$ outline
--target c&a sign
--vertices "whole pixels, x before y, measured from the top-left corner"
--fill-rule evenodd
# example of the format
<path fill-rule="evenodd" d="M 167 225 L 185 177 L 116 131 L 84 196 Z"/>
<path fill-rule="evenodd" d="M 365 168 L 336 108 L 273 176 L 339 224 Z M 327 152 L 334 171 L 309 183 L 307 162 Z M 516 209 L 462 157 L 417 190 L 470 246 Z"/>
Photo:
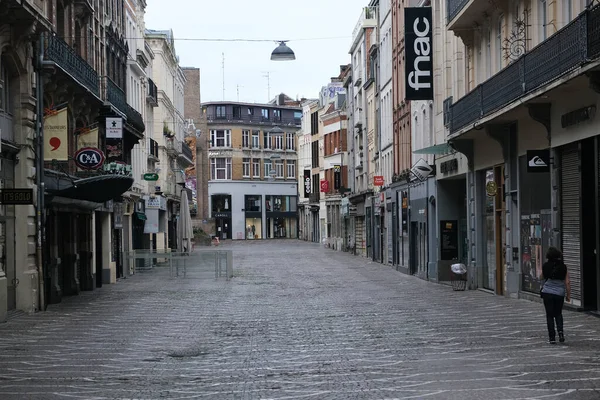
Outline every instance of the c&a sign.
<path fill-rule="evenodd" d="M 80 149 L 75 153 L 74 158 L 76 164 L 80 169 L 89 170 L 96 170 L 100 168 L 103 164 L 105 160 L 104 153 L 100 150 L 96 148 L 90 147 L 85 147 Z"/>

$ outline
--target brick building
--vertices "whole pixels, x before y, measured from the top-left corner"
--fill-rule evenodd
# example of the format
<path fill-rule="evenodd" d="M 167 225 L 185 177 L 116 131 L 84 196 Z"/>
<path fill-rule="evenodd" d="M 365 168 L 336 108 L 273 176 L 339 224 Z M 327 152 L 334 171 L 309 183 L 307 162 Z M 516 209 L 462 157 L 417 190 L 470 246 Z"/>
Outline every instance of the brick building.
<path fill-rule="evenodd" d="M 215 234 L 225 239 L 297 238 L 297 140 L 296 135 L 301 125 L 302 113 L 301 108 L 274 104 L 265 104 L 222 102 L 211 102 L 202 104 L 202 112 L 206 117 L 208 130 L 207 169 L 211 172 L 208 184 L 209 213 L 216 223 Z"/>

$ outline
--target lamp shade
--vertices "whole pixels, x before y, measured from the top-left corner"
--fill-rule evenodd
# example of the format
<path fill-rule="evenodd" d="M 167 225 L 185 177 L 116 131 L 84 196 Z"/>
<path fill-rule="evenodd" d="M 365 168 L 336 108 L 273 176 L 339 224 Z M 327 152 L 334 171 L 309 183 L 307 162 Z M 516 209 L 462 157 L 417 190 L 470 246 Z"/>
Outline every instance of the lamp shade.
<path fill-rule="evenodd" d="M 285 41 L 281 41 L 278 47 L 274 49 L 271 56 L 271 60 L 277 61 L 281 61 L 294 60 L 296 59 L 294 52 L 285 44 Z"/>

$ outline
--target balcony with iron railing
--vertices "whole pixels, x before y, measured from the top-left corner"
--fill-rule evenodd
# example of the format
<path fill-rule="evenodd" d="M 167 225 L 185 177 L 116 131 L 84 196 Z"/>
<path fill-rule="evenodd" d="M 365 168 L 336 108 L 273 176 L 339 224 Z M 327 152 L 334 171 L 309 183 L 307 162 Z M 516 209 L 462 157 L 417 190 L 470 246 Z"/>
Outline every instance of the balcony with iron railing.
<path fill-rule="evenodd" d="M 185 141 L 182 144 L 182 150 L 181 154 L 190 164 L 193 163 L 193 154 L 192 150 Z"/>
<path fill-rule="evenodd" d="M 157 142 L 153 139 L 149 139 L 149 158 L 154 161 L 159 161 L 159 147 L 158 142 Z"/>
<path fill-rule="evenodd" d="M 450 105 L 451 99 L 446 100 L 444 117 L 451 135 L 517 100 L 539 89 L 584 65 L 597 61 L 600 56 L 600 5 L 596 5 L 582 13 L 570 23 L 534 48 L 513 62 L 454 103 Z"/>
<path fill-rule="evenodd" d="M 100 98 L 99 79 L 98 75 L 92 66 L 85 60 L 77 54 L 75 50 L 62 39 L 49 33 L 44 35 L 45 39 L 44 54 L 45 60 L 54 62 L 57 66 L 74 79 L 81 85 L 96 96 Z"/>
<path fill-rule="evenodd" d="M 145 126 L 142 115 L 136 110 L 127 103 L 125 105 L 125 114 L 127 118 L 127 123 L 137 130 L 138 132 L 143 133 L 145 130 Z"/>
<path fill-rule="evenodd" d="M 176 156 L 182 153 L 182 142 L 178 140 L 175 138 L 168 138 L 164 141 L 166 141 L 166 149 L 168 154 L 172 156 Z"/>
<path fill-rule="evenodd" d="M 207 121 L 210 123 L 232 123 L 232 122 L 245 124 L 264 125 L 269 125 L 274 126 L 276 125 L 301 127 L 301 118 L 288 118 L 284 117 L 276 118 L 275 117 L 271 118 L 264 117 L 260 115 L 246 115 L 224 114 L 218 114 L 214 113 L 207 113 Z"/>
<path fill-rule="evenodd" d="M 351 48 L 354 49 L 357 44 L 358 40 L 363 29 L 376 27 L 378 23 L 377 20 L 377 6 L 367 6 L 362 9 L 360 16 L 356 25 L 352 33 L 352 44 Z"/>
<path fill-rule="evenodd" d="M 147 101 L 151 106 L 156 107 L 158 106 L 158 90 L 156 85 L 152 79 L 148 79 L 148 89 L 147 98 L 146 96 Z"/>
<path fill-rule="evenodd" d="M 110 102 L 118 111 L 125 115 L 127 110 L 127 104 L 125 91 L 118 86 L 112 79 L 107 76 L 101 77 L 102 87 L 102 98 L 106 101 Z"/>

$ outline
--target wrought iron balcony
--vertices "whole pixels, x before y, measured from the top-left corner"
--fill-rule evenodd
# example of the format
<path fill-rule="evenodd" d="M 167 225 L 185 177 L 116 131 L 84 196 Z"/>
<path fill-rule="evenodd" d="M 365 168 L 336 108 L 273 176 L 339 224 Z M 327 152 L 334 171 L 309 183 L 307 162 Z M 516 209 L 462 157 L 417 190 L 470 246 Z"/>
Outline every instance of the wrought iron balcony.
<path fill-rule="evenodd" d="M 193 155 L 192 151 L 185 141 L 184 141 L 182 145 L 182 154 L 191 164 L 193 161 Z"/>
<path fill-rule="evenodd" d="M 279 118 L 277 119 L 274 117 L 270 119 L 259 115 L 247 115 L 225 114 L 216 114 L 215 112 L 207 114 L 207 121 L 210 123 L 230 123 L 232 122 L 241 123 L 263 125 L 280 125 L 301 127 L 301 118 Z"/>
<path fill-rule="evenodd" d="M 309 203 L 319 203 L 320 201 L 320 192 L 316 192 L 318 193 L 311 193 L 309 196 Z"/>
<path fill-rule="evenodd" d="M 158 143 L 154 140 L 153 139 L 149 139 L 149 157 L 154 159 L 156 161 L 160 160 L 159 159 L 159 147 Z"/>
<path fill-rule="evenodd" d="M 100 98 L 99 83 L 98 75 L 92 66 L 91 66 L 81 57 L 65 42 L 60 38 L 51 34 L 46 34 L 46 40 L 44 56 L 46 60 L 54 62 L 59 67 L 92 93 Z"/>
<path fill-rule="evenodd" d="M 446 110 L 445 120 L 449 121 L 450 134 L 452 134 L 476 122 L 480 119 L 502 108 L 585 64 L 596 61 L 600 55 L 600 4 L 579 15 L 576 19 L 543 42 L 528 52 L 451 105 Z"/>
<path fill-rule="evenodd" d="M 148 91 L 146 99 L 147 99 L 148 103 L 154 107 L 158 107 L 158 90 L 156 85 L 152 79 L 148 79 Z"/>
<path fill-rule="evenodd" d="M 125 109 L 126 107 L 125 114 L 127 118 L 127 123 L 129 124 L 139 132 L 142 133 L 145 131 L 145 126 L 142 115 L 136 110 L 128 104 L 126 102 Z"/>
<path fill-rule="evenodd" d="M 176 156 L 182 152 L 182 142 L 174 138 L 168 138 L 170 139 L 166 139 L 166 149 L 168 154 L 174 156 Z"/>
<path fill-rule="evenodd" d="M 110 102 L 117 109 L 125 115 L 127 110 L 127 105 L 126 96 L 125 92 L 120 88 L 108 77 L 104 75 L 103 80 L 105 84 L 105 88 L 106 90 L 104 99 Z"/>

